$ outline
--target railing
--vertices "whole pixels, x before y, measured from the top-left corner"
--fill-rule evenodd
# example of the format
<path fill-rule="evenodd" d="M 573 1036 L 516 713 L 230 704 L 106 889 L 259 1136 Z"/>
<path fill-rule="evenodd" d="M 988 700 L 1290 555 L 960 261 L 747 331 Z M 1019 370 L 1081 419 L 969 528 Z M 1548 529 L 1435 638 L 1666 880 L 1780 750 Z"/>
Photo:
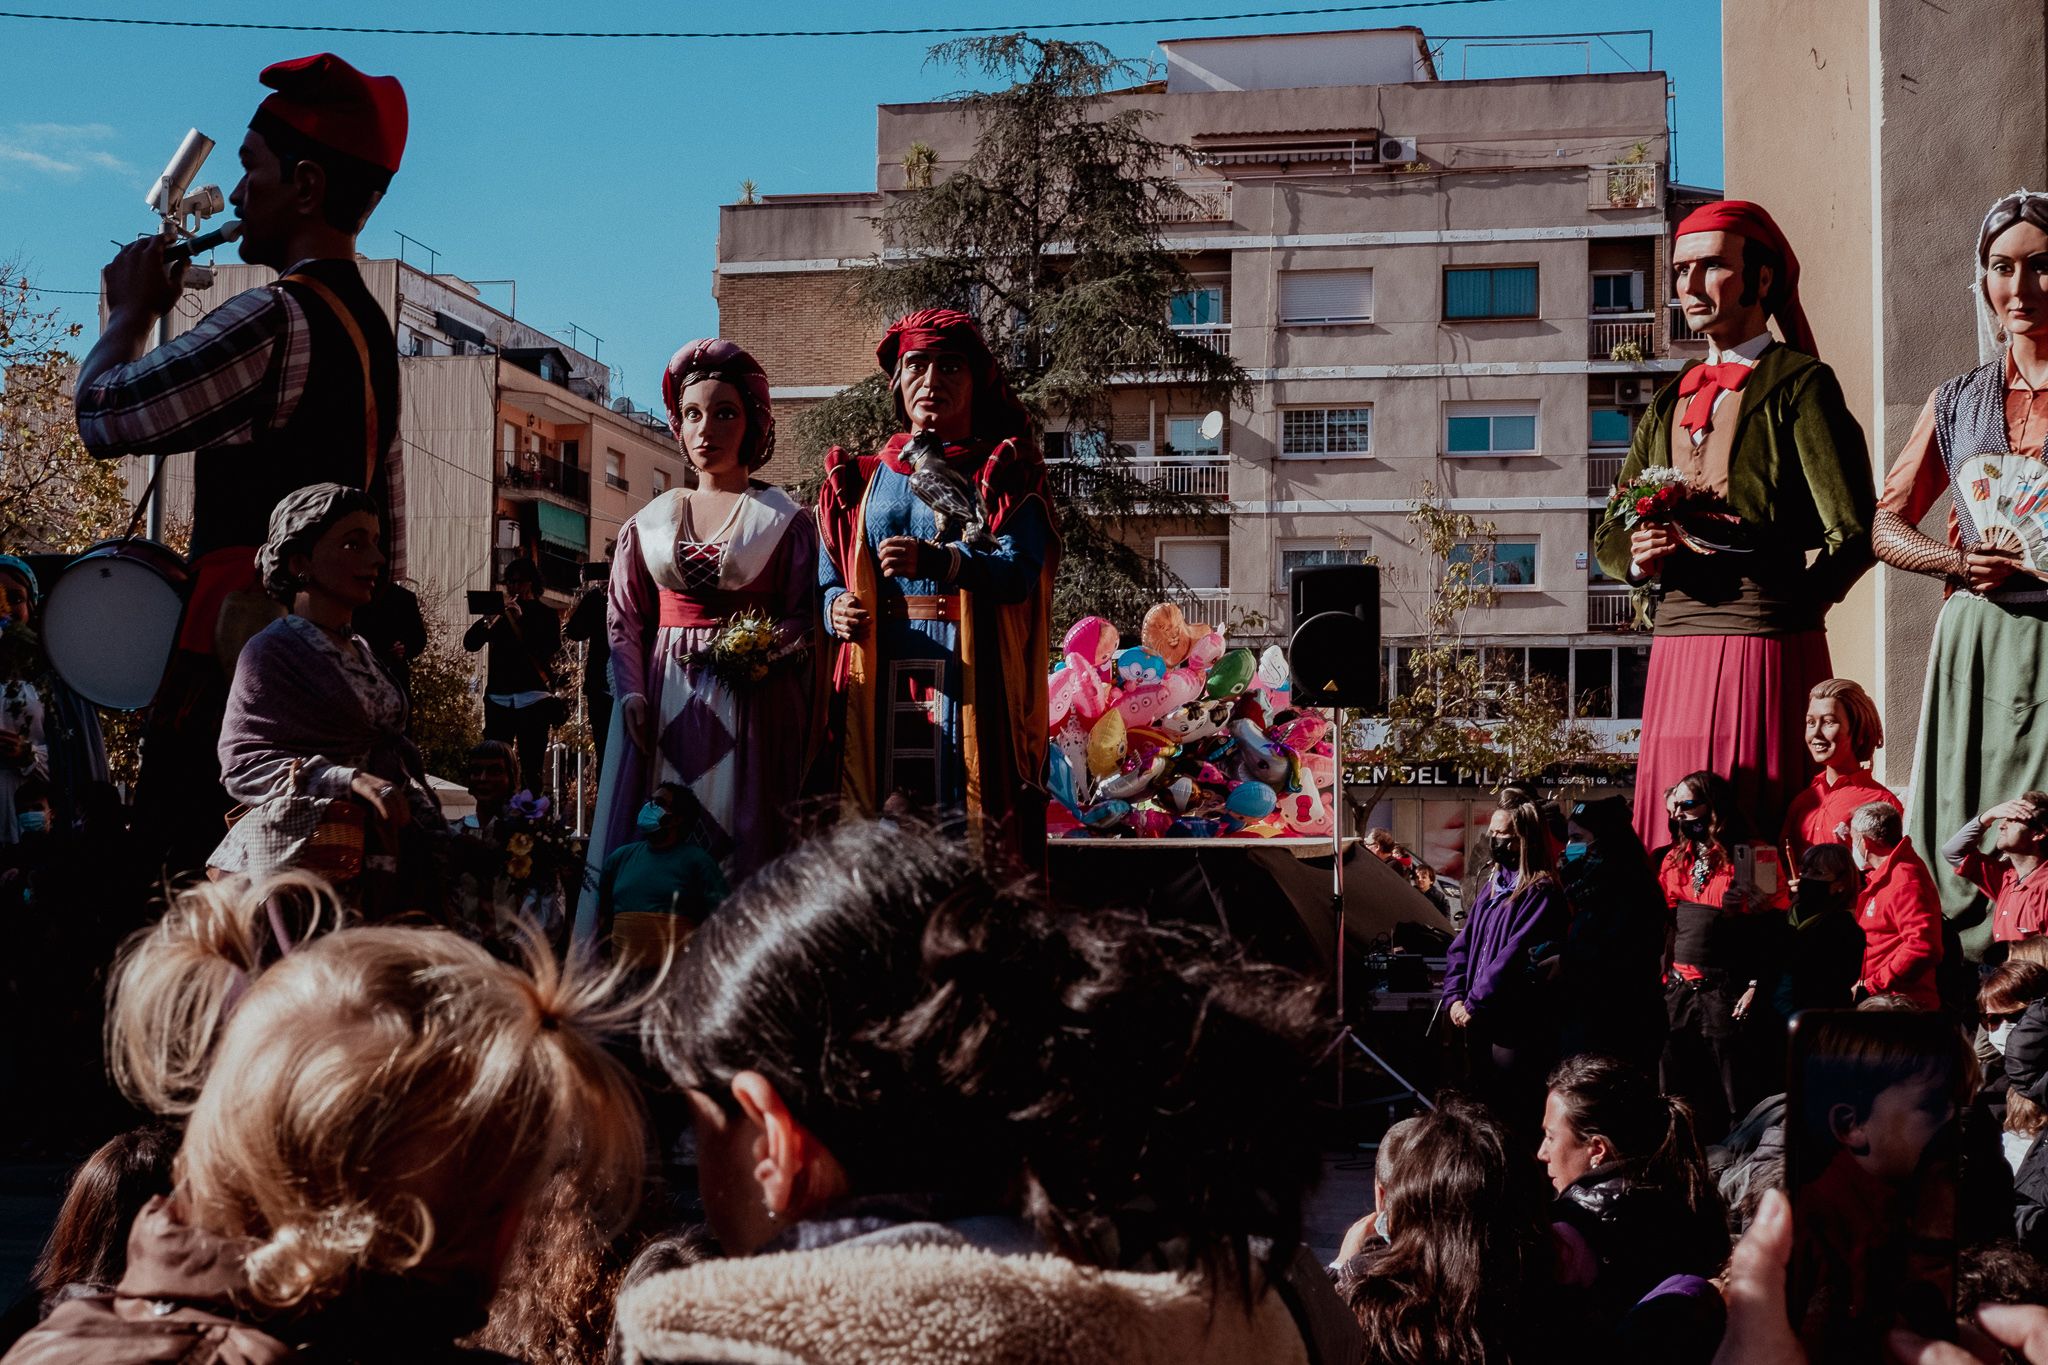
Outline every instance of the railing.
<path fill-rule="evenodd" d="M 1233 183 L 1226 180 L 1185 180 L 1176 182 L 1178 188 L 1186 194 L 1191 202 L 1167 206 L 1163 216 L 1166 222 L 1231 222 Z"/>
<path fill-rule="evenodd" d="M 1604 498 L 1610 494 L 1618 481 L 1626 458 L 1625 454 L 1610 455 L 1595 453 L 1589 455 L 1587 461 L 1587 488 L 1589 496 Z"/>
<path fill-rule="evenodd" d="M 604 484 L 609 488 L 622 492 L 629 492 L 629 482 L 620 474 L 607 471 L 604 476 Z"/>
<path fill-rule="evenodd" d="M 556 459 L 525 450 L 500 451 L 501 487 L 510 490 L 530 490 L 552 492 L 572 501 L 585 503 L 589 501 L 590 477 L 587 471 Z"/>
<path fill-rule="evenodd" d="M 1226 356 L 1230 354 L 1231 324 L 1185 324 L 1172 326 L 1172 330 L 1177 334 L 1200 344 L 1213 351 Z"/>
<path fill-rule="evenodd" d="M 1652 314 L 1632 314 L 1617 318 L 1589 318 L 1589 358 L 1599 360 L 1646 360 L 1654 356 L 1657 327 Z"/>
<path fill-rule="evenodd" d="M 1589 207 L 1595 209 L 1654 209 L 1660 207 L 1663 176 L 1660 162 L 1600 164 L 1589 167 Z"/>
<path fill-rule="evenodd" d="M 1634 631 L 1638 629 L 1634 604 L 1629 590 L 1595 588 L 1588 591 L 1588 631 Z"/>
<path fill-rule="evenodd" d="M 1158 487 L 1163 491 L 1184 496 L 1221 499 L 1228 497 L 1228 455 L 1165 456 L 1131 460 L 1120 467 L 1131 479 Z M 1084 490 L 1085 482 L 1078 473 L 1091 462 L 1068 459 L 1056 459 L 1047 462 L 1062 492 L 1073 495 Z"/>

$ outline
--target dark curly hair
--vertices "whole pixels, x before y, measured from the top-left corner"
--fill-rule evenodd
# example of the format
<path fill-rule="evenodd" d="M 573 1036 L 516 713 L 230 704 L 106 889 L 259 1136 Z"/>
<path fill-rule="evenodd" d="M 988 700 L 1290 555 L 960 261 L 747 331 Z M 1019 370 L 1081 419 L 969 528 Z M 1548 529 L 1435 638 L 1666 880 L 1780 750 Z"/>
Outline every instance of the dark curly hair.
<path fill-rule="evenodd" d="M 696 931 L 670 989 L 646 1023 L 650 1049 L 673 1080 L 732 1108 L 731 1079 L 749 1069 L 767 1077 L 790 1110 L 840 1161 L 856 1194 L 920 1194 L 1027 1217 L 1052 1247 L 1085 1263 L 1122 1266 L 1164 1251 L 1212 1273 L 1250 1270 L 1249 1239 L 1269 1238 L 1282 1250 L 1298 1245 L 1302 1200 L 1321 1172 L 1310 1102 L 1313 1065 L 1328 1038 L 1316 984 L 1280 968 L 1252 963 L 1209 931 L 1117 913 L 1080 913 L 1048 904 L 1035 887 L 980 859 L 957 833 L 893 821 L 856 821 L 840 825 L 763 868 Z"/>

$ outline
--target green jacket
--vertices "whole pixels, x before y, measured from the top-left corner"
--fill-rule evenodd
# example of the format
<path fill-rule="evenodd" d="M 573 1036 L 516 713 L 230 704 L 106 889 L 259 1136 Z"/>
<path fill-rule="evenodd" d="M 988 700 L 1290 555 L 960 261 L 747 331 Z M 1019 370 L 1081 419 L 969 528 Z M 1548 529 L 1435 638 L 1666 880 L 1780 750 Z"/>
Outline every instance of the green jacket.
<path fill-rule="evenodd" d="M 1788 556 L 1820 551 L 1809 567 L 1794 567 L 1797 591 L 1823 609 L 1839 601 L 1875 560 L 1870 541 L 1877 493 L 1864 432 L 1849 411 L 1834 372 L 1816 358 L 1776 343 L 1760 355 L 1751 378 L 1735 396 L 1741 400 L 1731 453 L 1727 498 L 1732 508 L 1758 534 L 1757 541 Z M 1681 374 L 1656 392 L 1649 410 L 1637 426 L 1620 478 L 1625 483 L 1647 465 L 1668 466 Z M 1603 572 L 1625 581 L 1630 564 L 1629 535 L 1620 515 L 1609 515 L 1595 533 L 1594 550 Z M 1759 566 L 1771 555 L 1764 549 Z"/>

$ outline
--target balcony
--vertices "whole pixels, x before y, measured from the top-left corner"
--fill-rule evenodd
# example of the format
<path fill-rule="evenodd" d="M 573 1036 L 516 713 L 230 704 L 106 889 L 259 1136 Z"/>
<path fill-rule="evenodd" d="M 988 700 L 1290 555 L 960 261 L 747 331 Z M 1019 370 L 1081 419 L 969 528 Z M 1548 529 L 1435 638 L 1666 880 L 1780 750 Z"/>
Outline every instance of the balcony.
<path fill-rule="evenodd" d="M 1653 358 L 1656 351 L 1657 325 L 1653 314 L 1645 312 L 1593 317 L 1588 320 L 1589 335 L 1588 357 L 1595 360 L 1638 361 Z"/>
<path fill-rule="evenodd" d="M 1595 164 L 1589 167 L 1588 208 L 1615 210 L 1660 208 L 1663 179 L 1663 165 L 1653 162 Z"/>
<path fill-rule="evenodd" d="M 1232 218 L 1233 183 L 1227 180 L 1177 180 L 1176 187 L 1188 196 L 1187 202 L 1168 206 L 1163 216 L 1166 222 L 1229 222 Z"/>
<path fill-rule="evenodd" d="M 1225 356 L 1230 355 L 1231 324 L 1192 324 L 1188 325 L 1173 325 L 1171 330 L 1181 337 L 1198 343 L 1212 351 Z"/>
<path fill-rule="evenodd" d="M 1668 309 L 1669 321 L 1669 343 L 1674 346 L 1683 345 L 1693 345 L 1706 346 L 1707 338 L 1691 328 L 1679 300 L 1674 299 Z"/>
<path fill-rule="evenodd" d="M 623 493 L 630 491 L 629 482 L 622 474 L 608 471 L 604 474 L 604 483 L 606 487 Z"/>
<path fill-rule="evenodd" d="M 1597 452 L 1589 454 L 1587 461 L 1587 490 L 1589 496 L 1604 499 L 1610 495 L 1619 479 L 1626 457 L 1625 453 L 1605 454 Z"/>
<path fill-rule="evenodd" d="M 556 495 L 566 501 L 587 507 L 590 494 L 590 477 L 587 471 L 553 458 L 522 450 L 508 450 L 499 452 L 500 488 L 507 492 L 529 491 Z"/>
<path fill-rule="evenodd" d="M 1587 604 L 1587 627 L 1590 632 L 1634 632 L 1639 630 L 1630 591 L 1623 587 L 1597 587 L 1589 588 Z"/>
<path fill-rule="evenodd" d="M 1201 498 L 1228 499 L 1229 458 L 1222 454 L 1171 455 L 1129 460 L 1122 467 L 1131 478 L 1173 494 Z M 1093 462 L 1068 459 L 1048 460 L 1054 479 L 1063 493 L 1072 496 L 1083 490 L 1084 482 L 1078 470 Z"/>

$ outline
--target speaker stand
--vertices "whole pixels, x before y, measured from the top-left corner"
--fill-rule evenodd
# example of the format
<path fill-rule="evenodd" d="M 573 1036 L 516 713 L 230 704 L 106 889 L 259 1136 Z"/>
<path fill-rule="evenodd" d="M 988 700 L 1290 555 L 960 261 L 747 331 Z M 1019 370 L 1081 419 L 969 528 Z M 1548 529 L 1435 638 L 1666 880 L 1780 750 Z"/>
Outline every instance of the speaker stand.
<path fill-rule="evenodd" d="M 1437 1106 L 1365 1041 L 1350 1024 L 1346 1006 L 1346 935 L 1347 913 L 1344 886 L 1345 850 L 1343 828 L 1348 799 L 1344 783 L 1344 707 L 1329 707 L 1332 728 L 1334 765 L 1332 798 L 1333 850 L 1331 908 L 1336 929 L 1335 975 L 1336 1003 L 1339 1030 L 1318 1059 L 1317 1066 L 1334 1058 L 1336 1069 L 1336 1107 L 1341 1114 L 1345 1106 L 1346 1060 L 1345 1045 L 1354 1047 L 1410 1097 L 1430 1111 Z"/>

